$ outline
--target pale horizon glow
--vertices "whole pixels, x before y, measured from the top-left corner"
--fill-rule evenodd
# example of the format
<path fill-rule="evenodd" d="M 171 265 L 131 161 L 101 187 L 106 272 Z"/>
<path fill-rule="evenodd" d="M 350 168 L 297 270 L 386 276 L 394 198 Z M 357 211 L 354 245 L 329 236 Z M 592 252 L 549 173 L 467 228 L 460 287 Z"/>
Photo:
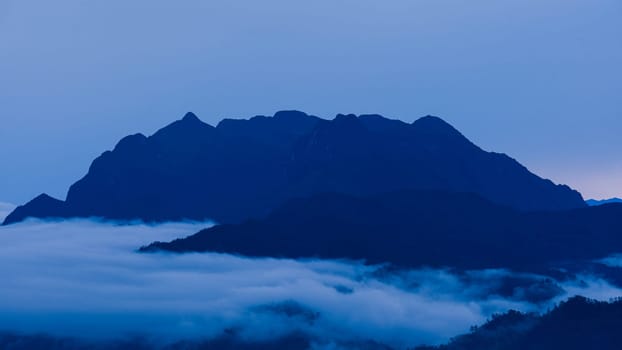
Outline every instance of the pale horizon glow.
<path fill-rule="evenodd" d="M 5 218 L 15 209 L 16 205 L 9 203 L 1 202 L 0 200 L 0 223 L 2 223 Z"/>

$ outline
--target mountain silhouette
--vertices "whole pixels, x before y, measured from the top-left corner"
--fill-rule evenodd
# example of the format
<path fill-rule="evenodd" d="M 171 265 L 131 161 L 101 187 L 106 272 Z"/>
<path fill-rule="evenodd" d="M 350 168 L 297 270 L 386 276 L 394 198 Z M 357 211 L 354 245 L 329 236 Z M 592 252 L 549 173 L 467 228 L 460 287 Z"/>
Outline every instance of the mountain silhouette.
<path fill-rule="evenodd" d="M 622 250 L 622 204 L 551 212 L 523 212 L 493 203 L 475 194 L 431 191 L 399 191 L 366 197 L 357 197 L 341 194 L 319 194 L 305 199 L 294 199 L 279 208 L 262 220 L 250 220 L 240 224 L 217 225 L 190 236 L 167 243 L 156 242 L 139 250 L 143 252 L 165 251 L 178 252 L 216 252 L 258 257 L 360 259 L 372 264 L 391 263 L 400 267 L 447 266 L 462 269 L 507 268 L 532 272 L 544 270 L 553 263 L 601 258 Z"/>
<path fill-rule="evenodd" d="M 332 120 L 326 120 L 297 111 L 281 111 L 271 117 L 257 116 L 247 120 L 224 119 L 215 127 L 206 124 L 190 113 L 148 137 L 140 134 L 125 137 L 110 151 L 106 151 L 92 163 L 86 176 L 72 185 L 64 202 L 43 195 L 18 208 L 4 220 L 4 224 L 19 222 L 29 217 L 41 218 L 96 217 L 121 220 L 139 219 L 150 222 L 188 219 L 195 220 L 211 219 L 221 223 L 239 223 L 246 219 L 262 217 L 289 199 L 327 192 L 355 195 L 370 195 L 405 189 L 473 192 L 493 202 L 522 210 L 562 210 L 586 206 L 580 194 L 566 186 L 556 185 L 533 174 L 507 155 L 483 151 L 450 125 L 437 117 L 424 117 L 411 124 L 374 115 L 339 115 Z"/>
<path fill-rule="evenodd" d="M 471 333 L 453 338 L 448 345 L 431 347 L 425 346 L 414 348 L 418 350 L 521 350 L 525 349 L 536 350 L 549 350 L 553 349 L 574 350 L 594 349 L 605 350 L 617 350 L 622 348 L 622 334 L 618 331 L 622 325 L 622 301 L 618 299 L 611 302 L 600 302 L 577 296 L 562 303 L 549 312 L 543 315 L 531 314 L 525 314 L 515 311 L 495 316 L 487 323 L 479 327 L 474 327 Z"/>
<path fill-rule="evenodd" d="M 605 204 L 618 203 L 622 203 L 622 199 L 618 198 L 609 198 L 611 199 L 606 199 L 600 200 L 590 199 L 586 200 L 586 203 L 590 206 L 597 206 Z"/>

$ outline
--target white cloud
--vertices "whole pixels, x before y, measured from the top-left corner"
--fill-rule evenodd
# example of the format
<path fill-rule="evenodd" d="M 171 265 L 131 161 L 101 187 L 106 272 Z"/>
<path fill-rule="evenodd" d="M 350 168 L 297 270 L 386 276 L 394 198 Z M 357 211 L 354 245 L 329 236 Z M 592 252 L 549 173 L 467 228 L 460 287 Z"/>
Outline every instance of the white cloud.
<path fill-rule="evenodd" d="M 397 272 L 355 262 L 314 260 L 300 261 L 281 259 L 252 259 L 221 254 L 138 254 L 136 248 L 155 240 L 167 240 L 191 234 L 208 225 L 197 223 L 172 223 L 153 226 L 141 224 L 126 226 L 85 221 L 51 222 L 30 221 L 0 228 L 0 274 L 2 281 L 0 292 L 0 329 L 25 332 L 48 332 L 52 334 L 73 336 L 87 334 L 92 337 L 115 337 L 130 333 L 156 334 L 169 340 L 216 336 L 227 328 L 240 329 L 242 338 L 261 339 L 279 336 L 294 330 L 302 331 L 319 339 L 354 340 L 362 336 L 400 348 L 423 343 L 438 343 L 467 330 L 470 326 L 481 323 L 494 312 L 502 312 L 512 308 L 528 311 L 535 310 L 537 306 L 518 299 L 491 293 L 500 279 L 511 274 L 505 270 L 476 271 L 460 275 L 444 270 L 425 269 Z M 568 293 L 583 294 L 587 291 L 599 296 L 621 292 L 610 286 L 606 293 L 592 285 L 568 285 Z M 289 313 L 277 312 L 289 307 Z"/>
<path fill-rule="evenodd" d="M 599 262 L 611 267 L 622 267 L 622 254 L 614 254 L 599 261 Z"/>
<path fill-rule="evenodd" d="M 593 276 L 581 274 L 583 275 L 578 275 L 576 280 L 566 281 L 561 284 L 565 292 L 565 293 L 557 298 L 558 302 L 570 297 L 577 295 L 581 295 L 598 300 L 608 301 L 622 296 L 621 289 L 613 285 L 604 279 Z"/>

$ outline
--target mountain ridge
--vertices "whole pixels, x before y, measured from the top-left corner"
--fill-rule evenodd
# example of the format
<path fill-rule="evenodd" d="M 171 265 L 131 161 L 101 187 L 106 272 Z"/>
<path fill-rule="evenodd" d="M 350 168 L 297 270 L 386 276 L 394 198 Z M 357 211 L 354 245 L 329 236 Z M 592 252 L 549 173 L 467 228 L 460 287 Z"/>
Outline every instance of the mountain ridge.
<path fill-rule="evenodd" d="M 527 272 L 547 272 L 554 264 L 603 258 L 622 249 L 620 218 L 622 214 L 622 203 L 553 212 L 521 212 L 510 207 L 499 205 L 472 193 L 409 190 L 360 197 L 334 193 L 317 194 L 311 197 L 292 199 L 264 218 L 251 220 L 238 224 L 217 225 L 187 237 L 167 242 L 155 242 L 138 250 L 142 252 L 170 252 L 174 253 L 211 252 L 257 257 L 340 259 L 362 260 L 370 264 L 391 264 L 398 267 L 417 268 L 427 266 L 467 269 L 507 268 Z"/>
<path fill-rule="evenodd" d="M 92 162 L 87 175 L 70 186 L 65 200 L 34 200 L 19 207 L 5 219 L 4 224 L 19 222 L 28 217 L 99 217 L 119 220 L 168 221 L 188 219 L 235 223 L 250 218 L 263 216 L 290 198 L 310 195 L 321 192 L 341 192 L 354 195 L 365 195 L 405 189 L 463 191 L 477 193 L 494 202 L 525 210 L 556 210 L 583 207 L 585 203 L 579 193 L 569 188 L 538 177 L 509 156 L 480 149 L 452 126 L 438 117 L 426 116 L 410 124 L 376 115 L 339 115 L 330 121 L 298 111 L 279 111 L 273 117 L 257 116 L 247 119 L 223 119 L 215 127 L 203 122 L 191 112 L 150 136 L 135 134 L 122 138 L 111 151 L 104 152 Z"/>
<path fill-rule="evenodd" d="M 471 333 L 452 338 L 448 344 L 437 346 L 419 346 L 412 350 L 516 350 L 520 349 L 541 350 L 559 349 L 570 350 L 579 350 L 597 348 L 603 350 L 613 350 L 620 349 L 622 338 L 618 330 L 622 324 L 622 300 L 618 298 L 608 302 L 601 302 L 578 296 L 574 296 L 541 315 L 533 313 L 528 314 L 512 311 L 503 314 L 495 315 L 485 324 L 472 329 Z"/>
<path fill-rule="evenodd" d="M 613 198 L 598 200 L 594 199 L 590 199 L 586 200 L 587 205 L 592 206 L 596 206 L 614 203 L 622 203 L 622 199 L 621 198 L 613 197 Z"/>

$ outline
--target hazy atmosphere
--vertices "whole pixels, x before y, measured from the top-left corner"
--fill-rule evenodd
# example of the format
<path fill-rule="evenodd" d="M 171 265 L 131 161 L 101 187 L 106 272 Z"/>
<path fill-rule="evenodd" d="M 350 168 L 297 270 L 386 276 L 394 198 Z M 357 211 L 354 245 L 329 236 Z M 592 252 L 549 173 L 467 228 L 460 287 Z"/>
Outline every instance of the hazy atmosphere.
<path fill-rule="evenodd" d="M 328 119 L 339 113 L 377 113 L 407 121 L 429 114 L 442 116 L 484 149 L 508 153 L 539 174 L 576 188 L 588 198 L 622 197 L 622 137 L 622 39 L 622 3 L 618 0 L 590 0 L 370 1 L 366 0 L 295 2 L 287 1 L 56 1 L 2 0 L 0 6 L 0 154 L 2 174 L 0 201 L 21 204 L 43 191 L 63 199 L 69 185 L 85 174 L 91 161 L 125 135 L 138 132 L 150 134 L 190 110 L 212 125 L 224 117 L 250 117 L 256 114 L 271 115 L 280 109 L 299 109 Z"/>
<path fill-rule="evenodd" d="M 622 4 L 621 0 L 319 0 L 315 1 L 161 0 L 0 0 L 0 350 L 97 350 L 551 350 L 619 350 L 622 339 Z"/>
<path fill-rule="evenodd" d="M 154 240 L 165 240 L 189 234 L 210 224 L 192 223 L 172 223 L 154 226 L 140 224 L 119 226 L 114 224 L 82 220 L 60 222 L 32 221 L 0 228 L 3 243 L 0 249 L 0 275 L 4 276 L 0 295 L 0 329 L 29 333 L 43 332 L 56 336 L 81 336 L 87 340 L 118 339 L 139 335 L 160 344 L 186 339 L 197 340 L 217 337 L 228 329 L 236 330 L 242 339 L 253 341 L 276 339 L 294 332 L 307 333 L 320 349 L 336 349 L 339 342 L 373 341 L 402 350 L 415 345 L 441 343 L 483 322 L 493 314 L 511 309 L 526 311 L 543 310 L 568 297 L 577 294 L 604 300 L 620 295 L 621 290 L 600 278 L 586 275 L 560 281 L 532 274 L 517 274 L 503 270 L 468 271 L 459 274 L 448 269 L 393 270 L 377 266 L 366 266 L 359 262 L 316 260 L 252 259 L 222 254 L 135 254 L 136 247 Z M 619 266 L 619 260 L 614 257 L 608 263 Z M 509 292 L 504 285 L 508 283 L 515 285 Z"/>

